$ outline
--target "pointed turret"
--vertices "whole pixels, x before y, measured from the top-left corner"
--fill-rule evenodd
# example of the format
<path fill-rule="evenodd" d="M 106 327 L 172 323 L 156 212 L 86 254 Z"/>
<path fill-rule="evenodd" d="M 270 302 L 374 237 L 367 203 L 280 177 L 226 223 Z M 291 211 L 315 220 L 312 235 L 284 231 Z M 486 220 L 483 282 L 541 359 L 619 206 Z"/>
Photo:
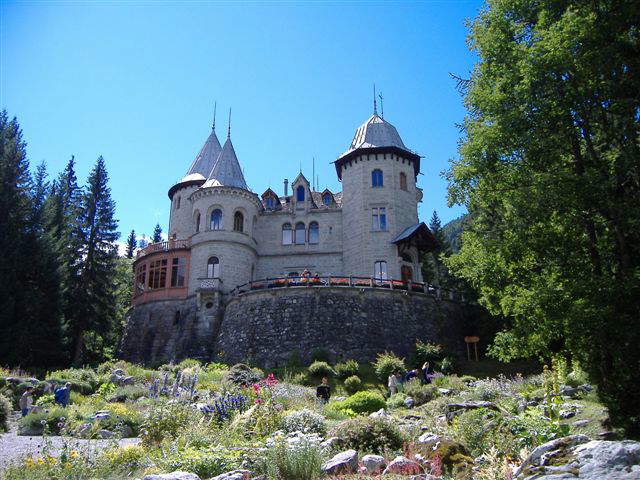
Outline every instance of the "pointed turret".
<path fill-rule="evenodd" d="M 214 110 L 214 118 L 211 132 L 205 143 L 196 157 L 189 170 L 186 175 L 199 174 L 206 178 L 214 166 L 216 161 L 222 150 L 217 136 L 215 130 L 215 107 Z"/>
<path fill-rule="evenodd" d="M 227 186 L 240 188 L 249 190 L 245 180 L 230 137 L 230 113 L 229 118 L 228 136 L 222 149 L 212 168 L 209 173 L 207 181 L 204 186 Z"/>

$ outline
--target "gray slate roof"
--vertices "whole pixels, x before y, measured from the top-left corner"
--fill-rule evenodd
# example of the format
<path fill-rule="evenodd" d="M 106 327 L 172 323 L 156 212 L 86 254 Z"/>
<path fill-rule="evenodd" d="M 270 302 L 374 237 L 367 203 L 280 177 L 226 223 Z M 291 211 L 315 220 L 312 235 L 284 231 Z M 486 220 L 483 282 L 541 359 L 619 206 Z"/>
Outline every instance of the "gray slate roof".
<path fill-rule="evenodd" d="M 408 151 L 394 126 L 374 113 L 366 122 L 357 129 L 353 139 L 349 148 L 343 155 L 345 155 L 359 148 L 390 147 L 397 147 Z"/>
<path fill-rule="evenodd" d="M 222 150 L 214 128 L 212 128 L 211 134 L 210 134 L 188 171 L 186 176 L 197 173 L 206 178 L 211 171 L 221 151 Z"/>
<path fill-rule="evenodd" d="M 223 147 L 208 176 L 208 179 L 204 186 L 224 186 L 235 187 L 249 190 L 230 138 L 227 139 Z"/>

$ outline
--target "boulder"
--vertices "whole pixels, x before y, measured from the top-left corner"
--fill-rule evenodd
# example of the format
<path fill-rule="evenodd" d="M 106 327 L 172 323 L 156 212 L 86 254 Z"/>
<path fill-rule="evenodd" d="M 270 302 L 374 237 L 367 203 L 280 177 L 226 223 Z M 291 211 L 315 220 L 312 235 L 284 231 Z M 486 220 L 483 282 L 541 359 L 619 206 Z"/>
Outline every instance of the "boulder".
<path fill-rule="evenodd" d="M 536 448 L 516 471 L 513 479 L 520 480 L 566 480 L 579 478 L 583 480 L 634 480 L 640 478 L 640 442 L 630 440 L 618 441 L 591 440 L 583 435 L 573 435 L 548 442 Z"/>
<path fill-rule="evenodd" d="M 590 420 L 588 419 L 584 419 L 582 420 L 578 420 L 573 422 L 572 425 L 574 427 L 581 427 L 586 425 L 590 423 Z"/>
<path fill-rule="evenodd" d="M 357 452 L 351 449 L 337 454 L 322 465 L 322 470 L 327 474 L 332 475 L 356 473 L 358 469 L 358 459 Z"/>
<path fill-rule="evenodd" d="M 112 375 L 123 376 L 125 375 L 125 371 L 122 369 L 116 369 L 112 371 Z"/>
<path fill-rule="evenodd" d="M 326 448 L 336 448 L 340 446 L 344 443 L 344 440 L 338 437 L 330 437 L 323 441 L 320 445 L 321 447 Z"/>
<path fill-rule="evenodd" d="M 413 408 L 415 403 L 412 397 L 408 397 L 404 400 L 404 404 L 408 409 Z"/>
<path fill-rule="evenodd" d="M 110 418 L 111 414 L 109 411 L 99 411 L 95 413 L 91 419 L 93 421 L 97 420 L 106 419 Z"/>
<path fill-rule="evenodd" d="M 102 439 L 109 439 L 115 437 L 115 433 L 105 429 L 102 429 L 97 431 L 97 436 Z"/>
<path fill-rule="evenodd" d="M 127 377 L 123 377 L 121 381 L 121 385 L 133 385 L 135 382 L 135 380 L 133 376 L 125 376 Z"/>
<path fill-rule="evenodd" d="M 210 480 L 250 480 L 252 471 L 247 470 L 235 470 L 230 472 L 224 473 L 213 478 Z"/>
<path fill-rule="evenodd" d="M 486 401 L 469 401 L 469 402 L 449 404 L 445 408 L 445 414 L 447 422 L 451 423 L 456 416 L 464 412 L 464 411 L 481 408 L 486 408 L 498 411 L 497 407 L 494 403 Z"/>
<path fill-rule="evenodd" d="M 174 472 L 165 474 L 156 474 L 148 475 L 144 476 L 141 480 L 200 480 L 198 475 L 191 473 L 179 471 Z"/>
<path fill-rule="evenodd" d="M 377 455 L 366 455 L 362 458 L 362 462 L 365 468 L 367 473 L 372 474 L 377 474 L 383 471 L 386 465 L 386 462 L 383 456 Z"/>
<path fill-rule="evenodd" d="M 374 418 L 387 418 L 390 416 L 385 412 L 384 408 L 381 408 L 381 409 L 377 411 L 370 414 L 369 417 Z"/>
<path fill-rule="evenodd" d="M 135 436 L 133 430 L 129 425 L 125 424 L 123 424 L 117 428 L 117 431 L 118 435 L 122 438 L 132 438 Z"/>
<path fill-rule="evenodd" d="M 418 439 L 418 443 L 427 447 L 430 447 L 435 445 L 442 440 L 443 437 L 439 435 L 431 433 L 432 432 L 426 432 L 421 435 Z"/>
<path fill-rule="evenodd" d="M 411 460 L 403 456 L 398 456 L 392 460 L 383 471 L 383 475 L 399 474 L 406 475 L 419 474 L 423 473 L 423 469 L 418 462 Z"/>
<path fill-rule="evenodd" d="M 448 395 L 452 394 L 453 391 L 451 389 L 443 388 L 438 388 L 438 391 L 440 395 Z"/>

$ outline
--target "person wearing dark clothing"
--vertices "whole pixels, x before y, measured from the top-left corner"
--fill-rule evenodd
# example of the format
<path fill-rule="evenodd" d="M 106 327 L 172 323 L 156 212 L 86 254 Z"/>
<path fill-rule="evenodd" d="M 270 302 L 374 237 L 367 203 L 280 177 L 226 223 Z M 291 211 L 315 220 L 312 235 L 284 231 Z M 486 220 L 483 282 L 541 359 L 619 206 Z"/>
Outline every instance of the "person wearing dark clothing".
<path fill-rule="evenodd" d="M 324 403 L 328 403 L 331 393 L 330 385 L 328 383 L 328 377 L 323 377 L 321 384 L 317 386 L 316 393 L 316 397 Z"/>
<path fill-rule="evenodd" d="M 418 376 L 418 371 L 415 369 L 408 371 L 406 375 L 406 380 L 407 382 L 410 381 Z"/>
<path fill-rule="evenodd" d="M 431 382 L 431 377 L 432 371 L 431 371 L 429 361 L 425 362 L 422 368 L 422 383 L 425 384 L 430 384 Z"/>
<path fill-rule="evenodd" d="M 67 382 L 64 387 L 59 388 L 55 390 L 54 395 L 55 402 L 65 408 L 68 406 L 70 399 L 70 390 L 71 384 Z"/>

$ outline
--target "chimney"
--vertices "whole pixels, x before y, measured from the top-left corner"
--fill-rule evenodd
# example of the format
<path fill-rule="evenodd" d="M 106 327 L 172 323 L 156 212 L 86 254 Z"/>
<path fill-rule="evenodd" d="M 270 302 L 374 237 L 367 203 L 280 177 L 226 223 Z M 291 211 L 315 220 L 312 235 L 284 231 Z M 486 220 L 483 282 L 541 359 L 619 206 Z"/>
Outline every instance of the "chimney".
<path fill-rule="evenodd" d="M 288 195 L 288 179 L 285 178 L 284 181 L 284 196 L 287 197 Z"/>

